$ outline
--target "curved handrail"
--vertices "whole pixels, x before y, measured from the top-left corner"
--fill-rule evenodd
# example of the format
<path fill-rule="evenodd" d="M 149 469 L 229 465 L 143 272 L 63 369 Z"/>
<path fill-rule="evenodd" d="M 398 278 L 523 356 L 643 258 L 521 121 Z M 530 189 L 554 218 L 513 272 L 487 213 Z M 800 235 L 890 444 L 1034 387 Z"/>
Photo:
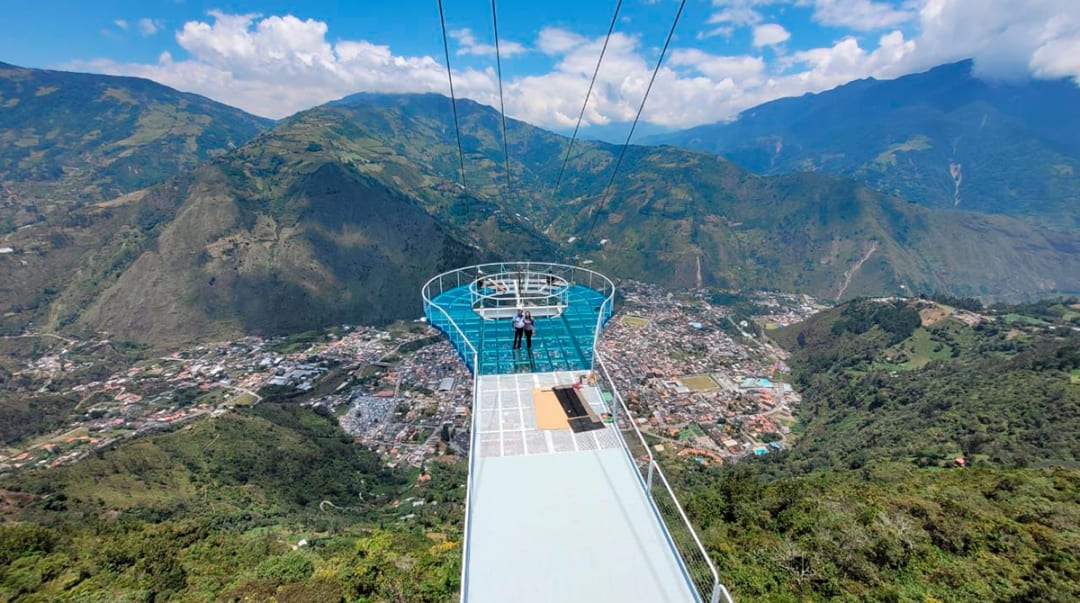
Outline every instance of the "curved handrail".
<path fill-rule="evenodd" d="M 426 315 L 433 326 L 440 327 L 444 318 L 451 331 L 446 333 L 453 341 L 455 334 L 463 342 L 472 358 L 471 371 L 474 382 L 473 388 L 472 409 L 476 409 L 478 402 L 478 389 L 475 382 L 479 375 L 479 355 L 476 347 L 449 313 L 433 301 L 436 297 L 449 289 L 476 282 L 476 275 L 521 272 L 530 272 L 553 275 L 565 285 L 565 292 L 576 283 L 605 294 L 599 310 L 593 339 L 592 366 L 597 362 L 596 344 L 601 330 L 613 308 L 614 298 L 614 283 L 604 275 L 589 269 L 563 264 L 544 262 L 502 262 L 475 265 L 444 272 L 429 279 L 422 288 L 422 297 Z M 469 546 L 468 529 L 471 519 L 471 506 L 474 482 L 471 478 L 475 470 L 477 438 L 474 415 L 470 413 L 469 479 L 467 479 L 464 507 L 466 527 L 463 533 L 463 560 L 461 572 L 461 602 L 465 603 L 467 598 Z M 440 324 L 435 324 L 428 312 L 440 312 Z"/>
<path fill-rule="evenodd" d="M 674 504 L 679 516 L 688 530 L 699 552 L 705 561 L 713 579 L 713 587 L 710 597 L 710 603 L 719 603 L 721 596 L 726 603 L 734 603 L 727 589 L 720 581 L 718 572 L 687 516 L 682 506 L 670 485 L 659 464 L 656 460 L 643 435 L 638 428 L 630 412 L 609 373 L 598 350 L 594 350 L 594 362 L 600 366 L 602 374 L 612 390 L 613 400 L 622 409 L 626 421 L 632 428 L 647 455 L 650 479 L 647 485 L 648 493 L 652 499 L 651 484 L 651 474 L 659 476 L 661 483 Z M 630 449 L 627 445 L 618 426 L 616 416 L 615 431 L 623 441 L 625 450 L 629 453 Z M 613 414 L 617 414 L 617 408 L 613 408 Z"/>
<path fill-rule="evenodd" d="M 613 310 L 615 285 L 609 278 L 598 272 L 582 267 L 550 262 L 521 261 L 523 262 L 499 262 L 480 264 L 459 268 L 436 275 L 426 282 L 421 291 L 425 309 L 430 306 L 439 307 L 432 301 L 439 295 L 450 289 L 475 283 L 478 276 L 487 276 L 508 273 L 536 273 L 546 275 L 550 274 L 567 284 L 567 291 L 576 284 L 601 292 L 605 297 L 600 306 L 593 335 L 593 351 L 589 359 L 590 369 L 595 368 L 595 349 L 603 326 Z M 445 311 L 439 308 L 442 313 L 463 337 L 464 341 L 469 342 L 469 351 L 475 354 L 476 349 L 469 341 Z"/>
<path fill-rule="evenodd" d="M 538 272 L 546 274 L 550 272 L 571 285 L 578 283 L 604 293 L 606 298 L 614 296 L 614 283 L 604 275 L 589 269 L 565 264 L 546 262 L 499 262 L 481 264 L 455 269 L 432 277 L 422 288 L 422 294 L 425 305 L 431 304 L 433 299 L 446 290 L 445 283 L 452 281 L 454 287 L 476 281 L 476 275 L 494 274 L 510 272 Z M 439 291 L 436 295 L 431 294 L 432 289 L 437 283 Z"/>

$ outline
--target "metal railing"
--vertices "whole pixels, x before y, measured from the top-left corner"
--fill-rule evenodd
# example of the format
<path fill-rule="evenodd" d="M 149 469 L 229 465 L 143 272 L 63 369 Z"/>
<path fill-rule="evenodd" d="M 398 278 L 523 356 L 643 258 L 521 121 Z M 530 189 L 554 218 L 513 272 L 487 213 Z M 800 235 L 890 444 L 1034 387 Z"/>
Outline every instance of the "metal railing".
<path fill-rule="evenodd" d="M 475 415 L 472 411 L 476 409 L 478 400 L 478 389 L 477 385 L 479 358 L 477 350 L 449 314 L 441 307 L 433 303 L 425 295 L 425 315 L 430 323 L 449 337 L 451 342 L 459 351 L 468 350 L 471 354 L 471 364 L 467 358 L 465 362 L 470 371 L 473 379 L 473 388 L 472 403 L 469 416 L 470 441 L 469 446 L 468 473 L 464 505 L 465 527 L 463 534 L 463 559 L 461 571 L 461 583 L 462 587 L 461 602 L 465 603 L 468 571 L 469 546 L 468 529 L 471 518 L 471 505 L 473 481 L 471 477 L 474 471 L 476 455 L 474 451 L 477 445 L 476 430 L 474 429 Z M 458 345 L 455 339 L 463 343 L 463 347 Z"/>
<path fill-rule="evenodd" d="M 604 298 L 599 309 L 591 348 L 583 359 L 590 368 L 595 368 L 595 350 L 601 329 L 612 314 L 614 298 L 614 283 L 604 275 L 589 269 L 569 265 L 546 262 L 499 262 L 469 266 L 442 273 L 430 279 L 422 288 L 422 293 L 425 315 L 431 324 L 446 333 L 461 354 L 464 361 L 469 364 L 471 355 L 477 355 L 475 346 L 470 344 L 467 348 L 458 345 L 451 330 L 446 330 L 435 320 L 444 318 L 461 337 L 461 341 L 468 342 L 464 334 L 448 313 L 433 302 L 442 293 L 461 286 L 469 286 L 471 296 L 478 278 L 499 274 L 516 273 L 541 274 L 545 278 L 549 275 L 553 276 L 556 283 L 565 283 L 567 291 L 576 284 L 601 292 Z M 440 314 L 432 315 L 432 307 L 439 309 Z M 473 364 L 471 369 L 478 373 L 479 367 Z"/>
<path fill-rule="evenodd" d="M 600 373 L 610 389 L 612 397 L 612 412 L 617 432 L 631 461 L 638 470 L 638 477 L 662 523 L 673 548 L 681 560 L 699 601 L 711 603 L 734 603 L 725 586 L 720 582 L 718 572 L 691 524 L 661 468 L 657 462 L 606 368 L 598 351 L 594 351 L 595 364 L 600 367 Z M 597 379 L 597 387 L 602 389 L 602 381 Z M 631 431 L 636 437 L 626 438 Z"/>
<path fill-rule="evenodd" d="M 476 311 L 530 309 L 539 307 L 565 309 L 569 302 L 570 283 L 562 278 L 552 274 L 532 270 L 530 271 L 506 272 L 494 274 L 484 274 L 468 285 L 470 294 L 472 308 Z"/>
<path fill-rule="evenodd" d="M 577 283 L 596 290 L 595 282 L 600 285 L 605 298 L 601 306 L 594 336 L 593 356 L 595 360 L 595 345 L 599 331 L 611 313 L 615 285 L 604 276 L 593 271 L 572 266 L 558 264 L 526 262 L 513 262 L 472 266 L 444 273 L 430 279 L 422 288 L 422 294 L 425 316 L 430 324 L 445 334 L 460 354 L 472 374 L 473 382 L 472 406 L 469 419 L 470 439 L 467 482 L 464 506 L 465 526 L 462 543 L 463 551 L 461 574 L 461 603 L 467 603 L 469 561 L 471 550 L 468 536 L 471 517 L 477 444 L 478 440 L 477 432 L 474 428 L 476 419 L 473 411 L 477 408 L 478 398 L 479 355 L 477 349 L 447 311 L 432 301 L 447 290 L 476 282 L 476 272 L 493 273 L 529 271 L 552 274 L 566 284 L 567 289 Z"/>
<path fill-rule="evenodd" d="M 590 363 L 594 371 L 597 365 L 612 394 L 612 412 L 624 450 L 636 468 L 639 480 L 662 524 L 673 550 L 682 562 L 688 580 L 700 603 L 734 603 L 725 586 L 720 583 L 717 571 L 683 509 L 612 380 L 597 350 L 600 332 L 613 312 L 614 284 L 606 277 L 591 270 L 558 264 L 523 262 L 512 262 L 467 267 L 441 274 L 428 281 L 422 289 L 425 315 L 431 324 L 447 335 L 470 369 L 474 382 L 473 386 L 472 409 L 477 409 L 478 399 L 479 354 L 476 348 L 448 312 L 431 301 L 447 290 L 476 282 L 477 271 L 490 274 L 528 270 L 554 273 L 571 287 L 576 283 L 604 293 L 604 300 L 598 310 L 592 345 Z M 469 533 L 477 441 L 474 412 L 470 412 L 470 441 L 467 482 L 464 506 L 465 523 L 461 577 L 461 602 L 466 603 L 470 552 Z M 628 439 L 625 434 L 634 431 L 636 439 Z M 603 383 L 598 380 L 596 386 L 601 389 Z"/>

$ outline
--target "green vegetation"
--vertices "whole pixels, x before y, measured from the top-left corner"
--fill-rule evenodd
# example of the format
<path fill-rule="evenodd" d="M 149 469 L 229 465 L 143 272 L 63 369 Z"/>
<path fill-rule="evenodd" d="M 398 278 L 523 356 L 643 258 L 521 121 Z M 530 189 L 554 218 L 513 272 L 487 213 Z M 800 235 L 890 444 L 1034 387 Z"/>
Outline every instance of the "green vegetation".
<path fill-rule="evenodd" d="M 763 474 L 757 460 L 724 471 L 687 463 L 676 472 L 684 503 L 717 565 L 719 573 L 738 601 L 759 602 L 829 601 L 948 601 L 952 602 L 1027 601 L 1067 602 L 1080 598 L 1080 470 L 1074 468 L 1014 469 L 993 468 L 957 469 L 916 468 L 910 464 L 882 461 L 859 470 L 819 471 L 806 476 L 771 479 Z"/>
<path fill-rule="evenodd" d="M 637 327 L 647 326 L 650 322 L 646 319 L 639 317 L 627 315 L 622 316 L 622 321 L 626 324 L 630 326 Z"/>
<path fill-rule="evenodd" d="M 793 350 L 794 379 L 805 397 L 806 432 L 785 461 L 787 468 L 859 467 L 874 459 L 904 459 L 924 466 L 945 463 L 957 456 L 998 466 L 1017 466 L 1073 463 L 1080 460 L 1080 451 L 1075 434 L 1080 433 L 1080 416 L 1071 410 L 1080 408 L 1080 391 L 1069 385 L 1068 375 L 1080 365 L 1080 335 L 1070 330 L 1031 326 L 1021 334 L 1003 320 L 983 322 L 971 328 L 951 318 L 927 327 L 918 327 L 918 301 L 882 303 L 868 300 L 850 303 L 790 328 L 784 337 Z"/>
<path fill-rule="evenodd" d="M 72 465 L 3 480 L 1 495 L 23 501 L 14 511 L 7 507 L 0 528 L 0 599 L 7 601 L 249 601 L 450 601 L 457 596 L 460 567 L 460 522 L 464 468 L 439 464 L 429 467 L 431 481 L 414 485 L 416 475 L 386 469 L 373 454 L 355 446 L 332 419 L 300 407 L 262 404 L 254 408 L 201 420 L 174 433 L 136 440 Z M 396 501 L 401 498 L 435 503 L 419 507 L 405 506 L 414 517 L 406 520 Z"/>
<path fill-rule="evenodd" d="M 44 227 L 16 230 L 10 243 L 27 263 L 12 263 L 11 296 L 0 296 L 3 328 L 16 331 L 31 320 L 54 329 L 100 331 L 157 345 L 234 336 L 247 332 L 289 335 L 348 321 L 376 324 L 417 316 L 416 292 L 431 274 L 481 260 L 522 257 L 589 260 L 602 272 L 679 287 L 701 285 L 719 290 L 772 287 L 833 299 L 914 290 L 958 296 L 1019 296 L 1021 291 L 1080 290 L 1080 266 L 1075 231 L 1045 228 L 1005 217 L 929 210 L 878 194 L 849 181 L 806 173 L 762 179 L 716 157 L 669 148 L 631 147 L 605 208 L 595 207 L 618 147 L 586 141 L 568 165 L 560 198 L 546 194 L 560 167 L 566 139 L 517 121 L 507 124 L 511 166 L 516 182 L 514 199 L 504 198 L 498 157 L 501 140 L 493 110 L 464 100 L 459 107 L 469 166 L 466 197 L 457 185 L 457 151 L 447 99 L 436 95 L 365 95 L 296 114 L 245 144 L 173 180 L 118 201 L 81 208 L 59 223 L 45 211 Z"/>
<path fill-rule="evenodd" d="M 1080 216 L 1075 209 L 1080 198 L 1080 133 L 1074 125 L 1062 126 L 1080 99 L 1076 86 L 1067 81 L 1037 81 L 1000 85 L 983 81 L 972 74 L 973 62 L 966 61 L 889 81 L 860 80 L 820 94 L 777 100 L 745 111 L 738 120 L 652 137 L 652 141 L 717 153 L 756 173 L 773 174 L 814 171 L 851 177 L 883 193 L 894 195 L 928 207 L 970 209 L 982 212 L 1029 216 L 1052 228 L 1080 228 Z"/>
<path fill-rule="evenodd" d="M 792 351 L 793 380 L 804 396 L 796 440 L 787 450 L 719 469 L 686 462 L 670 465 L 673 481 L 728 587 L 740 601 L 1071 601 L 1080 597 L 1080 421 L 1080 390 L 1065 378 L 1080 367 L 1080 336 L 1071 329 L 987 319 L 971 327 L 951 316 L 920 326 L 920 310 L 938 319 L 935 302 L 856 300 L 771 334 Z M 935 341 L 943 344 L 936 357 L 901 367 L 894 364 L 900 352 L 919 354 Z M 999 310 L 1048 319 L 1045 309 L 1063 305 L 1059 300 Z M 1059 326 L 1072 318 L 1060 313 L 1055 322 Z"/>
<path fill-rule="evenodd" d="M 17 208 L 12 216 L 16 225 L 30 223 L 39 215 L 50 216 L 84 204 L 105 201 L 160 182 L 230 148 L 243 144 L 269 125 L 269 121 L 193 94 L 185 94 L 147 80 L 21 68 L 0 63 L 0 99 L 9 105 L 0 114 L 0 176 L 18 197 L 38 200 L 34 208 Z"/>

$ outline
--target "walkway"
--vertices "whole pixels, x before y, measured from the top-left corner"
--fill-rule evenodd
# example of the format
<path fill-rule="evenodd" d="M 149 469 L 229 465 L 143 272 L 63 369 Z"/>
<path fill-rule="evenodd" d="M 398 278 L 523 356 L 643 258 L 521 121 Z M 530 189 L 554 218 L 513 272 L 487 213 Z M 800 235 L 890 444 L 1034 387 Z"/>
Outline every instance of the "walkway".
<path fill-rule="evenodd" d="M 531 356 L 526 350 L 512 351 L 513 331 L 510 319 L 483 320 L 471 307 L 468 286 L 463 286 L 448 290 L 432 301 L 447 311 L 480 353 L 480 374 L 505 374 L 523 372 L 548 372 L 562 370 L 583 370 L 592 366 L 593 343 L 599 310 L 605 299 L 600 292 L 575 284 L 570 291 L 570 304 L 560 317 L 536 317 L 536 332 Z M 439 322 L 445 319 L 437 313 L 429 317 L 434 325 L 445 331 L 447 326 Z"/>
<path fill-rule="evenodd" d="M 470 476 L 472 487 L 468 525 L 469 542 L 463 601 L 470 603 L 541 602 L 590 603 L 613 601 L 621 603 L 693 602 L 697 600 L 666 531 L 614 426 L 575 434 L 568 429 L 538 429 L 533 395 L 555 385 L 577 383 L 585 371 L 479 376 L 474 440 L 476 460 Z M 607 411 L 598 389 L 584 387 L 584 396 L 598 416 Z"/>

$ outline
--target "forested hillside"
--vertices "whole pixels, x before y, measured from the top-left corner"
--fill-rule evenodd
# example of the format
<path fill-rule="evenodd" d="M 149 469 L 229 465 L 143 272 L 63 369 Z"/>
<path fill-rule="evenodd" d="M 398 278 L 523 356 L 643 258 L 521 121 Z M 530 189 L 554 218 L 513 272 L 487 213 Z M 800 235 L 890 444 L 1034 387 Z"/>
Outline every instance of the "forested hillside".
<path fill-rule="evenodd" d="M 459 467 L 434 463 L 430 468 L 431 481 L 415 486 L 416 473 L 387 469 L 372 452 L 356 446 L 333 420 L 303 407 L 265 404 L 250 410 L 209 418 L 172 433 L 134 441 L 72 465 L 4 479 L 0 499 L 0 601 L 358 601 L 445 602 L 457 597 L 460 566 L 460 521 L 464 475 Z M 398 499 L 435 503 L 421 508 L 407 503 L 398 509 Z"/>
<path fill-rule="evenodd" d="M 1032 217 L 1051 227 L 1080 227 L 1076 206 L 1080 199 L 1080 147 L 1074 109 L 1080 101 L 1080 88 L 1071 79 L 1004 82 L 981 79 L 974 74 L 974 62 L 964 61 L 891 80 L 861 79 L 821 93 L 775 100 L 743 111 L 734 121 L 700 126 L 683 131 L 653 136 L 648 141 L 717 153 L 758 174 L 779 174 L 808 171 L 844 175 L 880 191 L 929 207 L 955 208 Z"/>
<path fill-rule="evenodd" d="M 790 450 L 718 470 L 694 464 L 673 465 L 687 508 L 717 562 L 722 577 L 739 601 L 1075 601 L 1080 595 L 1080 385 L 1072 375 L 1080 374 L 1080 312 L 1075 299 L 982 310 L 971 300 L 949 300 L 954 306 L 926 300 L 858 300 L 823 313 L 776 336 L 792 351 L 793 376 L 804 397 L 799 438 Z"/>

